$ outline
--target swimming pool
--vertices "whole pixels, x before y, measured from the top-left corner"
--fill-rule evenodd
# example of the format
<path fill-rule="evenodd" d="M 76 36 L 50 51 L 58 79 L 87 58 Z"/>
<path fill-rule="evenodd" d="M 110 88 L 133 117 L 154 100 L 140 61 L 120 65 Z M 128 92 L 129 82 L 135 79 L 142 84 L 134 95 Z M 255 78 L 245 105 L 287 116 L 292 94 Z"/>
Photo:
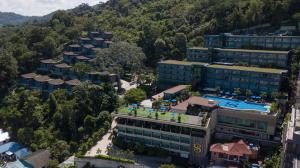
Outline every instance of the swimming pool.
<path fill-rule="evenodd" d="M 217 101 L 219 102 L 219 106 L 221 107 L 234 109 L 241 110 L 253 110 L 263 112 L 269 112 L 270 106 L 263 104 L 253 103 L 240 100 L 236 100 L 225 98 L 213 96 L 207 95 L 206 95 L 202 97 L 204 98 Z"/>

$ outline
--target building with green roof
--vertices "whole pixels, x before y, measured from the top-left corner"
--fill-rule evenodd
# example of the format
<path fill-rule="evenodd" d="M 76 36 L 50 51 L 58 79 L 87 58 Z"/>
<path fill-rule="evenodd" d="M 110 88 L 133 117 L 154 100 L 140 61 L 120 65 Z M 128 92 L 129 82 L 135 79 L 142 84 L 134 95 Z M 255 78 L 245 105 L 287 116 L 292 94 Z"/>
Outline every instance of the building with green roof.
<path fill-rule="evenodd" d="M 171 60 L 159 62 L 158 69 L 158 81 L 161 88 L 165 88 L 176 85 L 181 84 L 197 84 L 201 89 L 208 88 L 220 88 L 221 90 L 233 92 L 234 88 L 240 88 L 242 92 L 248 89 L 252 91 L 252 93 L 258 95 L 262 92 L 266 92 L 267 94 L 271 94 L 273 92 L 280 92 L 281 90 L 282 83 L 287 75 L 288 70 L 270 68 L 250 67 L 233 65 L 231 64 L 211 64 L 200 62 L 177 61 Z"/>

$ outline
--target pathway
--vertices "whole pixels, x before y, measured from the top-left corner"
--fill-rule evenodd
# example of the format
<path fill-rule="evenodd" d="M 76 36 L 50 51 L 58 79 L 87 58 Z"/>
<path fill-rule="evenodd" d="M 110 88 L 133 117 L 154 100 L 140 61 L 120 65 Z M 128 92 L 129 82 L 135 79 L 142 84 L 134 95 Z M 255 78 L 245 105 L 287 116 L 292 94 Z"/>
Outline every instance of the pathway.
<path fill-rule="evenodd" d="M 85 155 L 86 156 L 95 156 L 99 154 L 106 155 L 107 155 L 107 147 L 112 145 L 112 140 L 110 139 L 112 135 L 113 129 L 115 128 L 116 124 L 115 120 L 113 118 L 113 121 L 111 127 L 108 131 L 102 138 L 101 140 L 97 142 L 97 144 L 90 149 Z"/>

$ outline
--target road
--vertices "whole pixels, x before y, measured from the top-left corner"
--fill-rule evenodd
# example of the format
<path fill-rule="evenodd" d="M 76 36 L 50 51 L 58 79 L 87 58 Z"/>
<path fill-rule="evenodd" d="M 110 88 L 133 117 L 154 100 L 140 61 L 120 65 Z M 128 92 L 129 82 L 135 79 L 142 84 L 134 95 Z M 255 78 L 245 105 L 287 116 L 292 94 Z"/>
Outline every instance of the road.
<path fill-rule="evenodd" d="M 102 137 L 102 139 L 98 141 L 96 145 L 91 148 L 85 155 L 86 156 L 95 156 L 99 154 L 106 155 L 107 155 L 107 150 L 106 150 L 108 146 L 112 145 L 112 140 L 110 138 L 112 134 L 114 127 L 115 129 L 116 123 L 114 119 L 111 126 L 111 127 L 107 133 Z"/>

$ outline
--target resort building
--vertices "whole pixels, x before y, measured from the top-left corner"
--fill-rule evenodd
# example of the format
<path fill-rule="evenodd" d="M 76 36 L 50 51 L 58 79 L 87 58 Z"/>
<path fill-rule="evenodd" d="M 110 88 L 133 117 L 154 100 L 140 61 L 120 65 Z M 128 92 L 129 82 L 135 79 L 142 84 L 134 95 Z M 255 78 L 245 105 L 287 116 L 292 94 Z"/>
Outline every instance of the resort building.
<path fill-rule="evenodd" d="M 72 92 L 72 89 L 77 86 L 81 84 L 81 81 L 77 79 L 71 79 L 73 80 L 65 81 L 65 88 L 68 92 Z"/>
<path fill-rule="evenodd" d="M 54 91 L 58 89 L 63 89 L 64 87 L 64 81 L 60 79 L 52 79 L 48 81 L 48 86 L 47 91 L 48 93 L 52 93 Z"/>
<path fill-rule="evenodd" d="M 52 75 L 59 77 L 68 75 L 70 71 L 72 66 L 71 66 L 67 64 L 64 63 L 60 64 L 56 64 L 53 68 L 51 74 L 52 72 Z"/>
<path fill-rule="evenodd" d="M 218 64 L 211 64 L 199 62 L 189 62 L 183 61 L 167 60 L 159 63 L 158 68 L 158 81 L 161 88 L 165 88 L 176 85 L 181 84 L 197 84 L 201 89 L 208 88 L 219 88 L 220 90 L 233 92 L 234 88 L 240 88 L 243 93 L 247 89 L 251 90 L 253 94 L 259 95 L 261 92 L 265 92 L 270 95 L 273 92 L 278 92 L 282 89 L 281 87 L 282 83 L 287 75 L 287 70 L 267 68 L 251 67 L 238 66 L 225 64 L 226 65 Z"/>
<path fill-rule="evenodd" d="M 236 35 L 229 33 L 223 33 L 225 34 L 215 35 L 205 35 L 204 38 L 205 43 L 205 47 L 210 48 L 249 48 L 270 49 L 279 49 L 288 50 L 294 48 L 295 48 L 300 45 L 300 36 L 269 36 L 247 35 Z"/>
<path fill-rule="evenodd" d="M 88 37 L 80 37 L 79 39 L 79 43 L 82 45 L 91 44 L 92 43 L 92 39 Z"/>
<path fill-rule="evenodd" d="M 63 62 L 68 63 L 66 64 L 71 64 L 75 62 L 75 58 L 79 55 L 77 54 L 76 54 L 73 52 L 64 52 L 63 55 Z"/>
<path fill-rule="evenodd" d="M 205 95 L 204 98 L 215 101 L 219 102 L 217 112 L 217 124 L 215 130 L 215 137 L 219 139 L 226 139 L 230 140 L 239 138 L 249 140 L 256 143 L 268 145 L 275 142 L 274 138 L 276 129 L 277 119 L 280 112 L 271 112 L 269 104 L 263 104 L 251 102 L 247 102 L 242 100 L 234 100 L 229 98 L 225 98 L 214 96 Z"/>
<path fill-rule="evenodd" d="M 80 54 L 82 51 L 82 47 L 78 44 L 72 44 L 67 47 L 67 51 L 77 53 L 75 54 Z"/>
<path fill-rule="evenodd" d="M 243 140 L 241 140 L 235 143 L 215 144 L 214 144 L 210 146 L 211 158 L 211 162 L 215 165 L 221 166 L 226 165 L 230 165 L 230 164 L 242 166 L 240 165 L 243 161 L 247 161 L 252 159 L 256 159 L 258 154 L 258 147 L 254 147 L 251 143 L 251 145 L 246 144 Z"/>
<path fill-rule="evenodd" d="M 212 50 L 207 48 L 199 47 L 191 47 L 193 48 L 188 48 L 187 51 L 187 60 L 193 62 L 205 62 L 209 63 L 212 62 Z"/>
<path fill-rule="evenodd" d="M 32 87 L 34 84 L 34 78 L 39 75 L 35 74 L 37 73 L 27 73 L 29 74 L 25 74 L 21 75 L 20 84 L 22 86 L 28 88 Z"/>
<path fill-rule="evenodd" d="M 207 158 L 205 157 L 209 149 L 211 135 L 217 140 L 230 140 L 241 139 L 246 140 L 255 144 L 264 145 L 271 145 L 280 143 L 280 137 L 275 137 L 275 133 L 277 121 L 280 111 L 270 111 L 270 104 L 264 103 L 256 103 L 249 99 L 248 101 L 222 97 L 214 95 L 192 96 L 182 101 L 171 102 L 164 97 L 164 93 L 168 93 L 168 90 L 182 90 L 183 84 L 178 86 L 164 91 L 157 95 L 153 96 L 153 100 L 161 99 L 163 103 L 158 107 L 149 108 L 130 105 L 127 107 L 120 108 L 117 112 L 113 114 L 116 118 L 117 124 L 117 136 L 129 142 L 138 142 L 150 146 L 162 148 L 172 152 L 174 154 L 189 159 L 190 163 L 201 165 Z M 228 155 L 218 158 L 220 154 L 214 154 L 215 159 L 222 159 L 237 160 L 241 160 L 250 158 L 255 159 L 256 154 L 253 150 L 249 148 L 252 152 L 236 155 L 236 153 L 227 153 Z M 235 144 L 224 144 L 231 146 L 229 152 L 233 146 L 246 145 L 241 141 Z M 178 93 L 178 97 L 185 93 Z M 239 152 L 232 148 L 232 151 Z M 163 105 L 167 108 L 162 108 Z"/>
<path fill-rule="evenodd" d="M 211 63 L 215 62 L 230 63 L 238 65 L 251 66 L 267 67 L 284 68 L 288 68 L 291 51 L 282 51 L 260 50 L 238 49 L 230 49 L 214 48 L 210 49 L 206 48 L 194 47 L 187 50 L 187 60 L 197 62 L 204 62 Z"/>
<path fill-rule="evenodd" d="M 204 107 L 211 107 L 210 112 L 198 110 L 195 116 L 182 111 L 180 113 L 170 112 L 160 112 L 155 113 L 143 108 L 137 108 L 136 116 L 130 109 L 125 107 L 118 110 L 118 112 L 113 114 L 117 119 L 117 136 L 128 142 L 142 143 L 148 146 L 162 148 L 169 151 L 174 154 L 188 159 L 192 164 L 199 165 L 204 165 L 207 160 L 207 153 L 209 149 L 210 139 L 213 132 L 213 128 L 215 127 L 216 113 L 212 108 L 215 108 L 216 102 L 211 102 L 207 99 L 202 99 L 198 102 L 194 103 Z"/>
<path fill-rule="evenodd" d="M 178 96 L 184 92 L 188 90 L 189 85 L 180 85 L 173 87 L 162 92 L 156 95 L 152 96 L 152 99 L 157 100 L 161 99 L 168 100 L 174 99 Z"/>
<path fill-rule="evenodd" d="M 47 59 L 45 60 L 41 60 L 40 63 L 40 67 L 36 70 L 42 73 L 46 73 L 51 71 L 54 65 L 59 63 L 61 61 L 51 59 Z"/>

